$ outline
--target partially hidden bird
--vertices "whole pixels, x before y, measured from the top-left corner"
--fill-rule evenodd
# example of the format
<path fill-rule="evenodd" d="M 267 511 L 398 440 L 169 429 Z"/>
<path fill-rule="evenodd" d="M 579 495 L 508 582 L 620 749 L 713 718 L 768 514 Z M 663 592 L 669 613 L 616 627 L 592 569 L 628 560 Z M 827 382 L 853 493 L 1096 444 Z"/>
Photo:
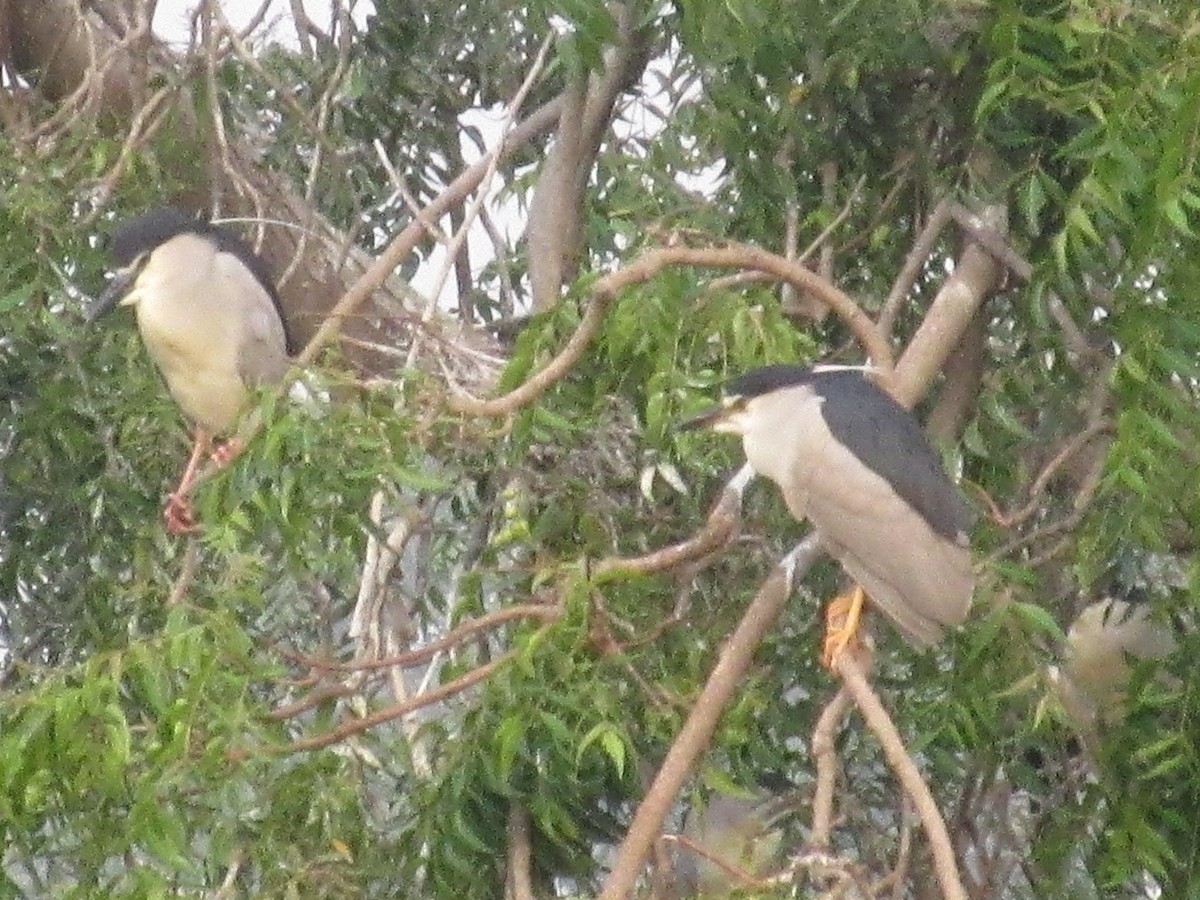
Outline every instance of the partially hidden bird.
<path fill-rule="evenodd" d="M 203 456 L 209 452 L 216 465 L 226 465 L 241 450 L 231 433 L 245 413 L 255 387 L 281 379 L 288 368 L 294 348 L 273 280 L 263 259 L 233 232 L 174 207 L 154 208 L 119 225 L 107 246 L 117 268 L 111 282 L 86 315 L 90 323 L 117 306 L 133 307 L 142 340 L 163 377 L 171 395 L 194 429 L 194 446 L 178 486 L 169 495 L 163 512 L 165 527 L 173 534 L 193 533 L 198 527 L 190 498 Z"/>
<path fill-rule="evenodd" d="M 749 372 L 727 383 L 721 403 L 683 424 L 740 435 L 749 465 L 777 486 L 796 520 L 811 520 L 825 549 L 858 585 L 842 600 L 845 621 L 825 642 L 824 661 L 828 666 L 854 637 L 866 593 L 911 644 L 923 648 L 941 639 L 945 628 L 960 625 L 968 615 L 975 584 L 968 534 L 973 516 L 916 419 L 858 367 L 770 365 Z"/>
<path fill-rule="evenodd" d="M 1052 668 L 1051 676 L 1058 689 L 1065 710 L 1078 728 L 1091 730 L 1124 714 L 1126 690 L 1135 666 L 1139 663 L 1167 658 L 1178 645 L 1170 625 L 1153 617 L 1150 603 L 1133 603 L 1110 596 L 1085 606 L 1069 629 L 1061 667 Z"/>

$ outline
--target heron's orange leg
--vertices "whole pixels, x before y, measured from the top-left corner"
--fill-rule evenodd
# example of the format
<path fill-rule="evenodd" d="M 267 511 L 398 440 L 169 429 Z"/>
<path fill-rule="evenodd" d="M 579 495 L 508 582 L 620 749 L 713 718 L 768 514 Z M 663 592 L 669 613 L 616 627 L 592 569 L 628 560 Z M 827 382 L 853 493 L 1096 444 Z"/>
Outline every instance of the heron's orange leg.
<path fill-rule="evenodd" d="M 164 523 L 169 534 L 184 535 L 194 533 L 198 528 L 189 495 L 197 476 L 200 461 L 211 444 L 211 440 L 207 432 L 197 427 L 195 434 L 195 440 L 189 460 L 178 485 L 168 497 L 163 512 Z"/>
<path fill-rule="evenodd" d="M 822 663 L 826 668 L 832 669 L 834 661 L 851 643 L 856 641 L 865 601 L 865 590 L 856 584 L 849 592 L 837 596 L 830 600 L 826 608 L 826 634 L 823 646 Z"/>

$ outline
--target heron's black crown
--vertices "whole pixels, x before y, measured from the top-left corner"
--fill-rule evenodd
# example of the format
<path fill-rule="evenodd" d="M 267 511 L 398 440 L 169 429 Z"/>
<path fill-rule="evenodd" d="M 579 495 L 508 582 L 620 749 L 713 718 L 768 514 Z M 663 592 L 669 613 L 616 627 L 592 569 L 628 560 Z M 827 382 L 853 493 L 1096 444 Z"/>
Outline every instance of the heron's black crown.
<path fill-rule="evenodd" d="M 108 251 L 120 267 L 127 266 L 142 254 L 153 249 L 182 234 L 190 233 L 216 240 L 211 233 L 217 230 L 211 223 L 205 222 L 175 207 L 164 207 L 151 210 L 121 224 L 109 241 Z"/>
<path fill-rule="evenodd" d="M 108 251 L 120 268 L 127 267 L 140 256 L 183 234 L 193 234 L 212 242 L 219 251 L 233 255 L 247 267 L 270 297 L 284 327 L 287 353 L 291 355 L 296 352 L 291 333 L 284 316 L 274 280 L 263 259 L 246 243 L 226 228 L 201 219 L 177 207 L 166 206 L 152 209 L 121 224 L 108 243 Z"/>
<path fill-rule="evenodd" d="M 755 369 L 733 379 L 726 383 L 724 391 L 727 395 L 747 398 L 759 396 L 784 388 L 812 382 L 815 373 L 813 367 L 788 364 L 774 364 Z"/>

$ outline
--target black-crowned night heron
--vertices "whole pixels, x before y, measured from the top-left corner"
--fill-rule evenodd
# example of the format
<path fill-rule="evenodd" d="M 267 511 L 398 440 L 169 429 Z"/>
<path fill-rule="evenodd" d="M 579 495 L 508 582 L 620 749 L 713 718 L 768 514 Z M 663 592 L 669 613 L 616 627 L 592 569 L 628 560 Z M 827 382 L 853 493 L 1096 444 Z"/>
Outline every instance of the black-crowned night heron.
<path fill-rule="evenodd" d="M 740 434 L 749 465 L 778 486 L 789 510 L 798 520 L 809 519 L 818 531 L 823 545 L 857 583 L 842 632 L 827 643 L 825 657 L 828 665 L 852 637 L 865 592 L 912 644 L 922 648 L 939 640 L 945 627 L 959 625 L 967 615 L 975 583 L 967 535 L 972 515 L 913 416 L 856 368 L 773 365 L 752 371 L 728 383 L 722 404 L 690 420 L 685 427 L 709 426 L 717 431 Z"/>
<path fill-rule="evenodd" d="M 134 307 L 142 339 L 161 372 L 174 399 L 195 428 L 195 445 L 178 487 L 170 494 L 163 514 L 171 533 L 188 533 L 195 528 L 189 497 L 202 455 L 213 446 L 214 437 L 230 433 L 247 407 L 250 391 L 258 385 L 280 379 L 288 367 L 292 348 L 273 282 L 262 259 L 232 232 L 173 208 L 153 209 L 119 226 L 108 248 L 119 269 L 87 317 L 91 322 L 117 305 Z M 238 450 L 231 442 L 223 442 L 213 453 L 214 462 L 225 465 Z"/>
<path fill-rule="evenodd" d="M 1115 720 L 1124 713 L 1125 691 L 1132 673 L 1132 666 L 1144 661 L 1164 659 L 1176 648 L 1175 636 L 1168 625 L 1153 618 L 1151 607 L 1145 603 L 1132 604 L 1123 600 L 1107 598 L 1087 606 L 1079 615 L 1069 629 L 1061 667 L 1051 670 L 1051 677 L 1057 688 L 1064 709 L 1081 731 L 1092 732 L 1098 725 Z"/>

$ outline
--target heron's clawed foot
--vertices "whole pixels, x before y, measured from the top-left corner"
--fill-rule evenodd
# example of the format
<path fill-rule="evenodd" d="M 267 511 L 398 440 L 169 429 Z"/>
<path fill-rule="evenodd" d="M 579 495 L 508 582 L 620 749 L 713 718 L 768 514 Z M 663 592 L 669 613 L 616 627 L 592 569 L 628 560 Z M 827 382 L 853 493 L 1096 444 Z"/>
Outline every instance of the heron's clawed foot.
<path fill-rule="evenodd" d="M 168 532 L 174 535 L 182 536 L 194 534 L 200 530 L 200 526 L 196 519 L 195 511 L 188 496 L 180 491 L 176 491 L 168 496 L 163 512 L 164 524 Z"/>
<path fill-rule="evenodd" d="M 223 468 L 233 461 L 244 449 L 244 443 L 236 437 L 220 439 L 214 439 L 210 457 L 212 461 L 218 468 Z"/>
<path fill-rule="evenodd" d="M 857 584 L 850 592 L 836 596 L 826 606 L 826 633 L 822 654 L 822 664 L 828 669 L 833 670 L 835 660 L 848 648 L 859 643 L 858 634 L 866 592 Z"/>

